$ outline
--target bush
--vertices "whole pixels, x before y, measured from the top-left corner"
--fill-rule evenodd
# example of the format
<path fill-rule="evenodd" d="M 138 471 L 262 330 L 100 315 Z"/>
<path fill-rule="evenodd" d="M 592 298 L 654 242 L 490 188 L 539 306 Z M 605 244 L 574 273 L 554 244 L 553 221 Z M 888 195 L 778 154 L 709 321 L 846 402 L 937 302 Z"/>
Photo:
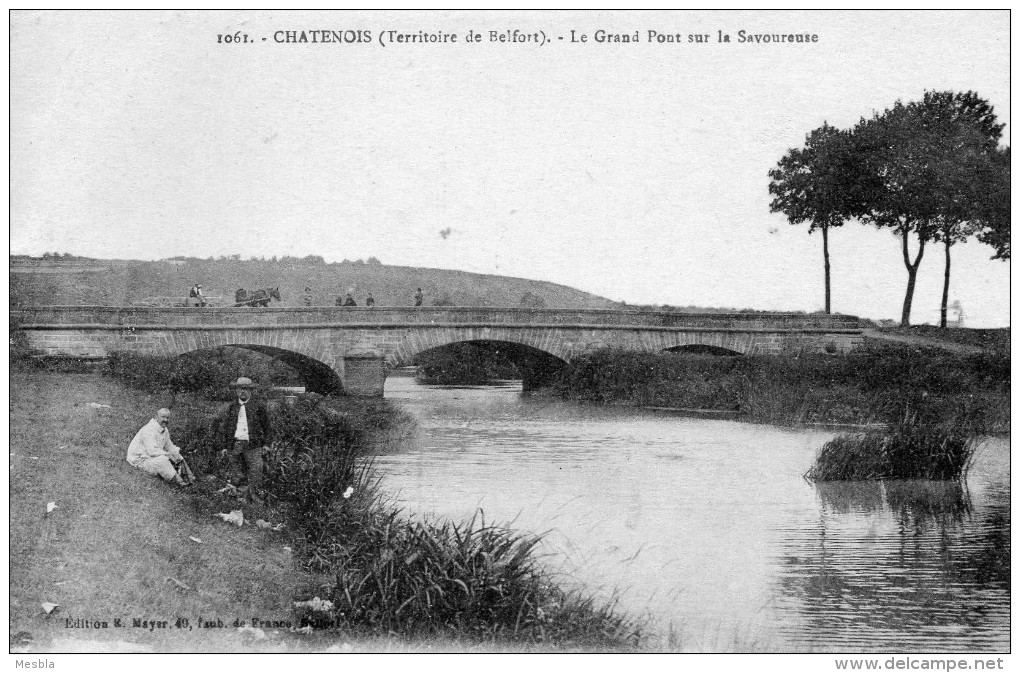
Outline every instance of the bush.
<path fill-rule="evenodd" d="M 821 450 L 814 464 L 805 476 L 812 481 L 908 479 L 957 480 L 965 476 L 973 456 L 977 436 L 982 430 L 980 423 L 975 421 L 971 410 L 965 408 L 940 418 L 937 414 L 947 413 L 937 406 L 907 412 L 901 420 L 888 429 L 859 434 L 841 435 L 826 443 Z"/>
<path fill-rule="evenodd" d="M 1008 355 L 984 354 L 962 357 L 946 353 L 899 348 L 879 348 L 837 356 L 827 354 L 725 357 L 680 353 L 638 353 L 606 349 L 576 357 L 558 376 L 553 388 L 564 398 L 602 404 L 623 402 L 635 405 L 741 411 L 743 417 L 759 422 L 894 423 L 906 414 L 911 398 L 927 394 L 926 407 L 951 411 L 968 404 L 987 427 L 1008 422 L 1010 376 Z"/>

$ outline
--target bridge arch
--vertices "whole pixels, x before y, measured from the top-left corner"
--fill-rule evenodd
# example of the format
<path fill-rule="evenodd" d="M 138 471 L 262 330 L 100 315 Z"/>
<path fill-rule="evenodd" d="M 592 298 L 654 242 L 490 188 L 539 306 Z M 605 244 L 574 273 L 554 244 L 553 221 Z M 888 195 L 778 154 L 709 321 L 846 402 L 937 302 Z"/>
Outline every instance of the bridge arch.
<path fill-rule="evenodd" d="M 565 364 L 569 358 L 569 354 L 560 339 L 553 338 L 549 330 L 490 327 L 478 328 L 477 327 L 418 330 L 410 330 L 386 359 L 392 367 L 410 366 L 420 354 L 430 350 L 457 343 L 494 343 L 515 353 L 534 353 Z"/>
<path fill-rule="evenodd" d="M 325 394 L 341 395 L 345 392 L 342 381 L 343 369 L 343 358 L 336 355 L 332 347 L 332 340 L 307 338 L 304 334 L 267 330 L 218 330 L 214 331 L 187 331 L 163 333 L 156 342 L 145 340 L 143 335 L 138 335 L 140 348 L 134 350 L 153 352 L 164 355 L 177 356 L 225 347 L 239 348 L 261 353 L 279 360 L 296 370 L 304 378 L 307 391 Z"/>
<path fill-rule="evenodd" d="M 721 355 L 748 355 L 760 350 L 762 343 L 762 336 L 752 332 L 698 331 L 693 330 L 668 333 L 661 334 L 661 350 L 670 352 Z"/>
<path fill-rule="evenodd" d="M 339 373 L 324 363 L 297 352 L 275 347 L 255 344 L 227 344 L 210 348 L 200 348 L 180 353 L 170 354 L 174 357 L 200 356 L 204 353 L 211 353 L 223 348 L 234 348 L 258 353 L 279 361 L 293 369 L 301 378 L 307 391 L 333 395 L 344 395 L 344 387 Z M 238 369 L 237 376 L 250 376 L 252 373 Z"/>
<path fill-rule="evenodd" d="M 521 373 L 524 391 L 541 387 L 549 382 L 568 363 L 564 359 L 530 345 L 498 339 L 464 339 L 424 349 L 415 355 L 415 364 L 423 355 L 449 348 L 458 344 L 470 344 L 484 349 L 498 351 L 517 366 Z"/>
<path fill-rule="evenodd" d="M 280 361 L 294 369 L 303 379 L 307 391 L 323 394 L 344 395 L 344 387 L 339 374 L 327 364 L 303 354 L 293 351 L 276 347 L 252 344 L 231 344 L 232 347 L 258 352 Z"/>

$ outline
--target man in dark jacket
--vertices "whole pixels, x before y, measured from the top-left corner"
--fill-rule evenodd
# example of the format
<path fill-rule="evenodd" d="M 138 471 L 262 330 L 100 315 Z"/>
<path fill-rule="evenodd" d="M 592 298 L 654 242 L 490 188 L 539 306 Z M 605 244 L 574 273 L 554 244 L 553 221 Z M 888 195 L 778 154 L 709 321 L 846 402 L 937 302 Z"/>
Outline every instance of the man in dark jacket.
<path fill-rule="evenodd" d="M 252 392 L 256 386 L 248 377 L 240 377 L 230 386 L 237 390 L 237 398 L 220 415 L 219 424 L 221 455 L 228 454 L 234 467 L 232 471 L 232 481 L 241 482 L 246 476 L 249 496 L 255 498 L 260 497 L 263 467 L 261 454 L 272 440 L 272 429 L 268 411 L 262 402 L 252 399 Z"/>

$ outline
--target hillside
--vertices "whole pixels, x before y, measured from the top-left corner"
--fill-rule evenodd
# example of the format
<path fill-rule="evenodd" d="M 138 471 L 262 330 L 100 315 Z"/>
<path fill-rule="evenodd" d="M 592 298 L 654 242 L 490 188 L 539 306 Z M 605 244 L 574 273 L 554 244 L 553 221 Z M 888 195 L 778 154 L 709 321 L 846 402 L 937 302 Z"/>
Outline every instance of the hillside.
<path fill-rule="evenodd" d="M 351 288 L 359 305 L 363 305 L 367 292 L 371 292 L 379 306 L 412 306 L 416 288 L 423 288 L 426 306 L 442 302 L 448 305 L 513 307 L 522 306 L 601 309 L 620 306 L 607 299 L 550 282 L 458 271 L 385 265 L 374 260 L 326 264 L 318 257 L 261 260 L 176 258 L 171 260 L 150 261 L 61 258 L 40 259 L 12 255 L 10 270 L 10 307 L 29 305 L 99 305 L 128 306 L 151 297 L 176 297 L 183 302 L 192 283 L 200 283 L 206 296 L 222 298 L 216 303 L 229 306 L 237 288 L 279 287 L 282 299 L 278 306 L 293 307 L 304 305 L 304 287 L 311 287 L 313 305 L 332 305 Z"/>

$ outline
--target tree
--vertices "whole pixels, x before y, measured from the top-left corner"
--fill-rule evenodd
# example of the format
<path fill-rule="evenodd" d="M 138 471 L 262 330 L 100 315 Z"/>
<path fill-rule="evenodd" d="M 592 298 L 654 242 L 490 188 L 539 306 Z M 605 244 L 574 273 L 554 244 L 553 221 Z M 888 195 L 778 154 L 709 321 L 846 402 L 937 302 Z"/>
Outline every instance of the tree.
<path fill-rule="evenodd" d="M 913 109 L 898 101 L 893 108 L 860 123 L 857 128 L 858 147 L 869 165 L 869 173 L 877 178 L 879 186 L 868 195 L 864 219 L 881 228 L 891 228 L 901 241 L 903 261 L 909 276 L 901 316 L 901 325 L 908 327 L 917 272 L 925 250 L 926 243 L 931 240 L 936 218 L 935 195 L 929 188 L 933 181 L 926 169 L 931 163 L 925 145 L 926 138 L 920 138 L 915 134 L 920 125 Z M 909 244 L 911 233 L 916 236 L 918 243 L 916 255 L 911 259 Z"/>
<path fill-rule="evenodd" d="M 1005 147 L 996 151 L 982 167 L 983 172 L 977 181 L 985 187 L 980 193 L 980 199 L 978 205 L 978 216 L 982 229 L 977 233 L 978 240 L 993 247 L 996 251 L 992 259 L 1010 260 L 1010 147 Z"/>
<path fill-rule="evenodd" d="M 943 166 L 938 160 L 937 137 L 925 130 L 923 110 L 913 103 L 907 105 L 898 100 L 893 107 L 869 120 L 862 119 L 856 129 L 858 151 L 867 163 L 869 172 L 876 180 L 875 188 L 868 193 L 863 219 L 880 228 L 890 228 L 900 239 L 908 280 L 901 316 L 901 326 L 909 326 L 911 309 L 917 274 L 927 243 L 931 241 L 938 227 L 939 204 L 938 175 Z M 918 241 L 916 255 L 911 259 L 909 244 L 911 233 Z"/>
<path fill-rule="evenodd" d="M 939 226 L 934 235 L 935 240 L 943 242 L 945 252 L 944 285 L 940 308 L 940 326 L 946 328 L 947 320 L 952 244 L 966 240 L 980 231 L 983 225 L 984 207 L 995 207 L 986 200 L 988 182 L 996 171 L 995 162 L 1003 127 L 997 120 L 991 105 L 972 92 L 963 93 L 941 92 L 929 92 L 925 94 L 924 102 L 929 131 L 939 135 L 940 187 L 940 208 Z M 1008 220 L 1008 190 L 1007 186 L 1007 216 Z"/>
<path fill-rule="evenodd" d="M 945 326 L 950 274 L 952 245 L 971 237 L 978 229 L 982 187 L 978 181 L 984 167 L 995 153 L 1003 126 L 997 123 L 991 106 L 973 92 L 960 93 L 928 91 L 921 100 L 905 104 L 899 101 L 891 108 L 869 120 L 862 120 L 855 132 L 858 153 L 866 163 L 872 179 L 864 206 L 864 219 L 880 227 L 891 228 L 900 238 L 908 279 L 900 325 L 908 327 L 917 273 L 927 242 L 942 241 L 945 251 L 945 277 L 940 319 Z M 918 239 L 917 255 L 911 260 L 909 246 L 911 233 Z"/>
<path fill-rule="evenodd" d="M 822 233 L 825 293 L 825 313 L 831 313 L 831 277 L 828 238 L 829 229 L 843 225 L 857 210 L 856 199 L 859 188 L 856 179 L 863 174 L 856 165 L 857 159 L 850 134 L 825 124 L 808 134 L 803 148 L 790 150 L 769 173 L 769 193 L 775 197 L 770 204 L 770 212 L 783 212 L 791 224 L 810 223 L 809 234 L 819 229 Z"/>

